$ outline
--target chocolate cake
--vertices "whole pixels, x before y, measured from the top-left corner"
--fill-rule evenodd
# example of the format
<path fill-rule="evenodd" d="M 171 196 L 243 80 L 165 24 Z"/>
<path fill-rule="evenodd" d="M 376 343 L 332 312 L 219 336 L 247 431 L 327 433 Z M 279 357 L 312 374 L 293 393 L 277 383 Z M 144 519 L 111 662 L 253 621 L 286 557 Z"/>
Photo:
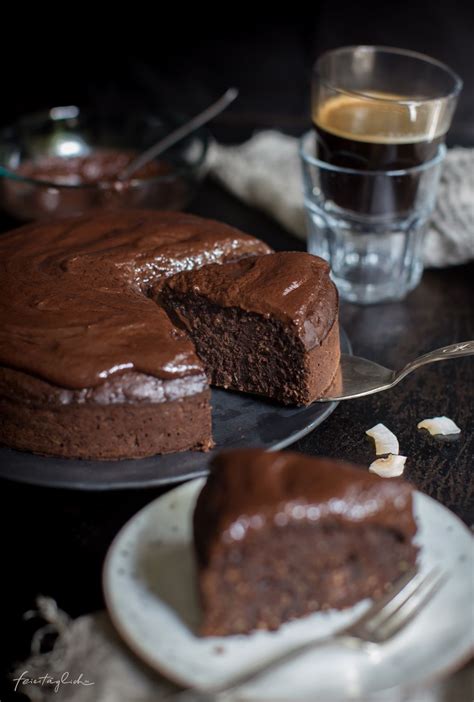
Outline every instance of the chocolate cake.
<path fill-rule="evenodd" d="M 225 224 L 181 213 L 141 211 L 121 211 L 28 225 L 0 237 L 0 441 L 11 447 L 50 455 L 98 459 L 138 457 L 193 448 L 207 449 L 212 443 L 209 385 L 203 364 L 186 334 L 175 326 L 155 300 L 165 279 L 179 271 L 270 252 L 266 244 Z"/>
<path fill-rule="evenodd" d="M 199 496 L 194 514 L 194 536 L 203 613 L 202 634 L 206 636 L 222 636 L 248 633 L 256 629 L 274 630 L 286 621 L 328 608 L 343 609 L 367 597 L 377 598 L 402 573 L 416 562 L 417 549 L 412 540 L 416 532 L 412 506 L 412 487 L 402 479 L 385 479 L 350 464 L 293 453 L 268 453 L 258 449 L 225 452 L 215 459 L 207 482 Z"/>
<path fill-rule="evenodd" d="M 214 385 L 267 396 L 286 404 L 305 405 L 320 397 L 331 384 L 339 364 L 338 293 L 329 276 L 329 266 L 323 259 L 304 252 L 284 252 L 249 258 L 222 266 L 214 264 L 177 274 L 168 280 L 162 290 L 162 300 L 170 313 L 191 337 Z"/>

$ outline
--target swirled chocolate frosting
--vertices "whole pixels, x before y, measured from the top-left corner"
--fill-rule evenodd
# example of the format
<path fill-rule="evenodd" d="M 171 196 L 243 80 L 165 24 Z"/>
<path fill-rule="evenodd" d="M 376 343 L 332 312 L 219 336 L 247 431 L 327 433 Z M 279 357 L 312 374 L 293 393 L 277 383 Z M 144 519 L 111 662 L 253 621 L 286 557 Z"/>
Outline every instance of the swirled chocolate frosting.
<path fill-rule="evenodd" d="M 182 331 L 175 328 L 165 312 L 153 299 L 163 280 L 177 272 L 257 254 L 268 253 L 269 248 L 258 240 L 224 224 L 182 213 L 142 211 L 126 211 L 117 213 L 98 212 L 87 216 L 25 226 L 0 237 L 0 365 L 23 371 L 61 387 L 75 389 L 98 386 L 112 375 L 133 370 L 164 379 L 185 377 L 204 370 L 191 343 Z"/>
<path fill-rule="evenodd" d="M 308 350 L 321 343 L 333 325 L 338 309 L 338 291 L 329 276 L 329 264 L 324 260 L 304 252 L 280 252 L 266 256 L 249 258 L 223 266 L 210 265 L 197 271 L 182 274 L 167 282 L 168 287 L 179 293 L 193 292 L 222 307 L 237 307 L 243 310 L 278 319 L 295 328 Z"/>

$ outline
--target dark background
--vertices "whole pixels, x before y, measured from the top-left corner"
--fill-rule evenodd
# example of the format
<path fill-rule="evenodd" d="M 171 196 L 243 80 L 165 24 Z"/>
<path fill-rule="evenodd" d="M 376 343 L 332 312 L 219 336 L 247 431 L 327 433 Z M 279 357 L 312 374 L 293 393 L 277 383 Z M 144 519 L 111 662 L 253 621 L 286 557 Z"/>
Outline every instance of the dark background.
<path fill-rule="evenodd" d="M 192 114 L 206 106 L 229 86 L 235 85 L 241 90 L 238 102 L 216 121 L 215 132 L 219 138 L 235 139 L 258 127 L 277 127 L 300 133 L 309 123 L 309 90 L 311 67 L 318 55 L 328 49 L 343 45 L 365 43 L 397 46 L 426 53 L 446 63 L 462 76 L 465 85 L 451 133 L 451 142 L 474 143 L 474 3 L 464 0 L 422 2 L 418 0 L 379 1 L 317 0 L 310 3 L 269 4 L 264 12 L 256 2 L 252 13 L 237 3 L 205 4 L 127 4 L 122 11 L 116 6 L 111 17 L 100 18 L 85 6 L 65 6 L 48 20 L 29 17 L 29 39 L 19 44 L 17 32 L 25 21 L 24 16 L 16 32 L 14 22 L 3 39 L 2 106 L 0 121 L 6 123 L 27 112 L 62 104 L 86 105 L 127 95 L 129 110 L 144 102 L 152 106 L 170 107 Z"/>
<path fill-rule="evenodd" d="M 0 123 L 7 124 L 26 113 L 65 104 L 91 105 L 119 100 L 131 110 L 144 105 L 152 109 L 170 109 L 191 114 L 204 108 L 232 84 L 241 89 L 238 101 L 212 125 L 213 134 L 222 141 L 237 142 L 247 138 L 256 128 L 275 127 L 298 135 L 309 126 L 309 87 L 312 62 L 324 50 L 345 44 L 364 43 L 398 46 L 421 51 L 448 63 L 466 82 L 449 138 L 451 144 L 474 145 L 474 12 L 472 2 L 445 2 L 316 2 L 249 12 L 232 3 L 210 8 L 143 4 L 91 8 L 83 5 L 66 5 L 35 17 L 33 10 L 22 8 L 22 17 L 4 17 Z M 157 490 L 91 496 L 4 483 L 0 483 L 0 537 L 2 545 L 2 593 L 0 672 L 6 673 L 13 662 L 27 657 L 29 641 L 38 622 L 22 622 L 21 614 L 33 606 L 37 593 L 52 595 L 73 616 L 102 607 L 100 568 L 107 547 L 117 530 L 132 514 L 158 494 Z M 396 365 L 422 352 L 464 337 L 473 339 L 471 290 L 474 269 L 471 264 L 442 273 L 428 272 L 408 303 L 390 308 L 394 326 L 387 325 L 386 308 L 363 309 L 348 305 L 343 308 L 343 322 L 350 329 L 356 352 Z M 471 369 L 468 359 L 419 372 L 417 380 L 407 379 L 388 399 L 383 395 L 341 406 L 321 429 L 296 446 L 300 450 L 367 462 L 371 457 L 370 450 L 353 439 L 374 423 L 374 417 L 402 420 L 410 427 L 418 416 L 432 416 L 433 403 L 438 403 L 442 414 L 456 417 L 462 407 L 465 421 L 472 420 L 472 388 L 463 384 Z M 471 469 L 468 444 L 446 446 L 442 451 L 407 432 L 401 437 L 414 466 L 419 455 L 420 472 L 407 475 L 421 488 L 455 509 L 469 523 L 474 519 Z M 212 183 L 207 183 L 190 210 L 225 220 L 265 239 L 279 249 L 301 246 L 273 223 L 235 201 Z M 420 461 L 431 462 L 437 473 L 424 473 Z M 0 687 L 0 699 L 5 702 L 11 695 Z"/>

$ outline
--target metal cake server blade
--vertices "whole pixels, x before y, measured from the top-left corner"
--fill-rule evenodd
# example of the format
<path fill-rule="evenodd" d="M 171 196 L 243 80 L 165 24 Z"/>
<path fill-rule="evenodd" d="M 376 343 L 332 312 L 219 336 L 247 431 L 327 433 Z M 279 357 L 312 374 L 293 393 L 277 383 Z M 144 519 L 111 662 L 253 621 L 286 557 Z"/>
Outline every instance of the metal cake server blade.
<path fill-rule="evenodd" d="M 397 371 L 389 369 L 367 359 L 342 353 L 339 368 L 332 384 L 323 397 L 319 398 L 318 402 L 338 401 L 361 397 L 383 391 L 393 387 L 411 372 L 424 365 L 452 358 L 474 355 L 474 341 L 470 340 L 440 348 L 423 355 L 409 363 L 403 368 Z"/>

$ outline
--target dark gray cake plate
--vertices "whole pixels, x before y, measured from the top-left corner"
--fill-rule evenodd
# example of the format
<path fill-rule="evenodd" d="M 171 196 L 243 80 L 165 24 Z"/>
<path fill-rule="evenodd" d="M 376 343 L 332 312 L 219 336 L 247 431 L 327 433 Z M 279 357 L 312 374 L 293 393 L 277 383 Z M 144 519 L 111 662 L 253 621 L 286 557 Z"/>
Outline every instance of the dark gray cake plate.
<path fill-rule="evenodd" d="M 15 481 L 37 485 L 80 490 L 111 490 L 141 488 L 175 483 L 205 475 L 211 458 L 222 449 L 246 447 L 261 447 L 271 450 L 283 449 L 309 433 L 326 419 L 334 410 L 338 403 L 315 403 L 306 407 L 285 407 L 258 397 L 216 389 L 212 389 L 213 431 L 216 447 L 208 453 L 188 451 L 181 453 L 115 461 L 98 461 L 45 457 L 0 447 L 0 477 Z M 346 353 L 352 353 L 350 342 L 341 328 L 341 350 Z"/>

